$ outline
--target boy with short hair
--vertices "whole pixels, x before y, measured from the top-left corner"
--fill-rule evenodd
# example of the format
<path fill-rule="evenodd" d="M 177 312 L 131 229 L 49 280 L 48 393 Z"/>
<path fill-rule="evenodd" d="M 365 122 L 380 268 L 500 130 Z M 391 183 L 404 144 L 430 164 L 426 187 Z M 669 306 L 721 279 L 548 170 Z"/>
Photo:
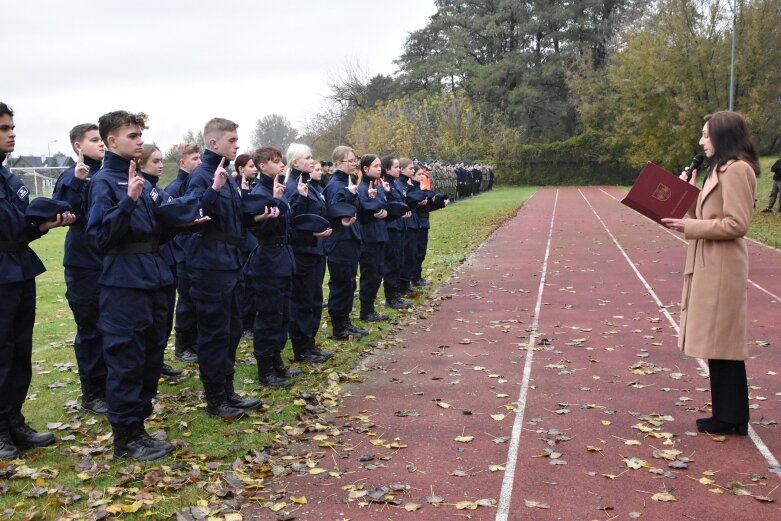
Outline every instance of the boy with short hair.
<path fill-rule="evenodd" d="M 6 156 L 15 149 L 15 128 L 12 108 L 0 101 L 0 397 L 0 459 L 17 459 L 20 449 L 49 446 L 55 442 L 54 436 L 49 432 L 38 433 L 27 424 L 21 411 L 32 379 L 32 366 L 31 362 L 33 329 L 35 318 L 36 296 L 35 277 L 45 271 L 43 264 L 29 246 L 30 241 L 37 239 L 54 227 L 73 224 L 76 217 L 69 213 L 58 214 L 55 220 L 35 225 L 24 216 L 29 204 L 29 192 L 20 179 L 2 166 Z"/>
<path fill-rule="evenodd" d="M 85 411 L 101 415 L 107 414 L 108 410 L 105 400 L 106 368 L 103 356 L 102 337 L 97 325 L 99 313 L 99 301 L 100 287 L 98 283 L 103 268 L 103 256 L 98 249 L 93 238 L 88 235 L 86 229 L 88 211 L 87 198 L 92 176 L 100 170 L 105 153 L 105 146 L 100 136 L 97 124 L 85 123 L 74 126 L 70 132 L 70 142 L 78 158 L 77 163 L 63 172 L 57 180 L 52 198 L 70 203 L 77 220 L 68 230 L 65 240 L 63 262 L 66 287 L 66 296 L 77 326 L 74 348 L 82 391 L 81 408 Z"/>

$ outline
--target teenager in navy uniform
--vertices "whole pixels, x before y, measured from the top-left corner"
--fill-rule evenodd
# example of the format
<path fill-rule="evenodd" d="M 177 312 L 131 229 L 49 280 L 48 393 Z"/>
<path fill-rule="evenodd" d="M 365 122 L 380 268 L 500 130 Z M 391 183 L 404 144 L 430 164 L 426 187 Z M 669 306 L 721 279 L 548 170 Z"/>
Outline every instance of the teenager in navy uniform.
<path fill-rule="evenodd" d="M 359 295 L 361 320 L 368 322 L 377 322 L 389 319 L 388 315 L 376 312 L 375 301 L 381 283 L 384 264 L 385 246 L 388 241 L 388 233 L 386 228 L 387 208 L 386 194 L 390 189 L 390 185 L 381 178 L 381 159 L 373 154 L 362 155 L 359 166 L 360 170 L 358 190 L 358 220 L 361 232 L 361 247 L 359 263 L 360 273 Z"/>
<path fill-rule="evenodd" d="M 388 234 L 388 243 L 386 244 L 383 271 L 383 280 L 386 303 L 388 307 L 395 309 L 407 309 L 411 304 L 401 298 L 400 270 L 404 262 L 404 234 L 406 227 L 406 219 L 411 216 L 411 211 L 407 211 L 399 217 L 395 218 L 389 215 L 386 219 L 386 226 Z M 405 204 L 406 189 L 400 187 L 396 183 L 400 175 L 400 160 L 392 156 L 383 156 L 382 161 L 382 172 L 384 181 L 389 185 L 389 190 L 386 194 L 387 203 L 398 203 Z"/>
<path fill-rule="evenodd" d="M 236 122 L 221 118 L 213 118 L 205 126 L 203 135 L 205 148 L 202 163 L 191 173 L 187 184 L 186 195 L 200 200 L 203 211 L 212 218 L 186 241 L 187 270 L 190 280 L 190 295 L 194 305 L 197 325 L 199 371 L 206 397 L 208 414 L 225 418 L 235 418 L 243 415 L 244 410 L 260 407 L 260 400 L 241 397 L 234 389 L 235 356 L 241 333 L 241 321 L 239 305 L 240 291 L 236 291 L 241 275 L 240 248 L 242 241 L 241 204 L 240 189 L 226 171 L 229 162 L 235 158 L 239 147 Z"/>
<path fill-rule="evenodd" d="M 107 392 L 108 416 L 114 436 L 114 457 L 151 460 L 163 457 L 173 450 L 172 444 L 150 438 L 144 427 L 144 420 L 153 412 L 152 400 L 156 393 L 162 366 L 165 347 L 169 289 L 173 284 L 173 278 L 168 265 L 159 253 L 160 244 L 171 237 L 171 231 L 164 228 L 155 217 L 155 208 L 167 200 L 168 196 L 136 173 L 135 159 L 141 155 L 143 146 L 142 130 L 146 128 L 146 115 L 114 110 L 99 118 L 100 135 L 108 149 L 101 169 L 91 179 L 89 193 L 89 211 L 87 232 L 95 238 L 97 246 L 104 255 L 103 268 L 99 282 L 101 286 L 98 326 L 102 334 L 104 355 L 107 368 Z"/>
<path fill-rule="evenodd" d="M 65 239 L 63 262 L 66 287 L 66 297 L 73 314 L 77 330 L 74 342 L 74 348 L 82 391 L 81 409 L 96 414 L 105 415 L 108 411 L 105 400 L 106 370 L 103 354 L 101 334 L 97 326 L 100 289 L 98 283 L 102 270 L 102 257 L 92 237 L 87 234 L 86 227 L 88 211 L 87 202 L 88 189 L 91 178 L 101 167 L 106 148 L 95 123 L 75 125 L 70 132 L 70 142 L 78 157 L 77 163 L 63 172 L 55 184 L 53 198 L 70 204 L 77 221 L 69 228 Z"/>
<path fill-rule="evenodd" d="M 327 214 L 332 225 L 333 232 L 325 241 L 329 279 L 328 309 L 333 331 L 332 338 L 336 339 L 361 338 L 367 334 L 368 330 L 353 325 L 349 315 L 352 310 L 361 245 L 361 237 L 355 216 L 349 217 L 343 216 L 340 210 L 346 205 L 352 206 L 357 214 L 357 185 L 353 184 L 352 178 L 356 165 L 356 153 L 351 147 L 341 145 L 335 148 L 332 154 L 332 160 L 336 169 L 333 174 L 324 191 L 327 208 Z"/>
<path fill-rule="evenodd" d="M 184 245 L 190 235 L 186 233 L 180 233 L 170 242 L 176 264 L 174 275 L 176 280 L 178 297 L 175 310 L 175 349 L 174 358 L 184 362 L 197 362 L 197 330 L 194 307 L 189 294 L 189 278 L 186 271 L 186 250 Z M 201 162 L 200 147 L 194 143 L 185 143 L 177 146 L 175 154 L 178 170 L 176 178 L 164 188 L 171 197 L 179 198 L 184 196 L 189 175 Z"/>
<path fill-rule="evenodd" d="M 257 214 L 249 225 L 249 230 L 258 240 L 258 244 L 247 260 L 244 270 L 248 288 L 255 296 L 254 300 L 255 308 L 253 350 L 257 362 L 260 385 L 272 387 L 288 387 L 292 384 L 288 378 L 300 375 L 300 371 L 286 368 L 280 355 L 287 341 L 291 284 L 295 268 L 292 250 L 289 245 L 291 210 L 284 198 L 285 187 L 283 183 L 282 173 L 285 165 L 280 150 L 272 146 L 265 146 L 257 149 L 253 154 L 253 160 L 259 169 L 258 181 L 251 191 L 251 195 L 265 196 L 269 201 L 274 200 L 275 208 L 265 207 L 262 213 Z"/>
<path fill-rule="evenodd" d="M 155 188 L 163 172 L 164 166 L 161 150 L 153 144 L 143 144 L 142 153 L 137 162 L 138 173 Z M 160 254 L 168 265 L 173 277 L 174 283 L 167 288 L 168 296 L 168 307 L 166 325 L 166 342 L 169 337 L 173 328 L 176 299 L 176 290 L 178 282 L 176 271 L 176 263 L 174 251 L 175 238 L 160 245 Z M 165 377 L 173 377 L 180 376 L 182 372 L 163 362 L 160 374 Z M 175 197 L 165 190 L 167 196 Z"/>
<path fill-rule="evenodd" d="M 296 271 L 292 281 L 289 334 L 294 354 L 294 361 L 320 363 L 332 358 L 332 353 L 320 350 L 316 343 L 316 337 L 322 316 L 323 300 L 323 292 L 322 288 L 325 272 L 325 252 L 323 244 L 324 238 L 331 235 L 333 229 L 329 228 L 323 232 L 311 234 L 294 233 L 291 243 L 295 259 Z M 313 159 L 311 150 L 306 144 L 294 143 L 287 148 L 286 157 L 288 167 L 285 196 L 289 204 L 299 206 L 301 213 L 318 215 L 326 218 L 326 206 L 320 181 L 322 176 L 322 165 Z M 298 182 L 306 183 L 308 189 L 305 197 L 298 190 Z"/>
<path fill-rule="evenodd" d="M 393 183 L 404 195 L 405 201 L 412 211 L 410 216 L 405 221 L 403 260 L 399 276 L 399 287 L 402 295 L 411 296 L 416 295 L 411 285 L 414 276 L 418 242 L 419 216 L 416 210 L 420 205 L 424 205 L 428 202 L 418 197 L 420 193 L 418 188 L 412 184 L 415 173 L 415 166 L 412 160 L 408 158 L 401 158 L 400 163 L 400 177 Z"/>
<path fill-rule="evenodd" d="M 430 222 L 429 216 L 430 212 L 443 208 L 449 204 L 449 200 L 445 195 L 433 192 L 428 188 L 431 186 L 422 186 L 423 181 L 428 181 L 428 166 L 421 164 L 413 177 L 412 184 L 416 189 L 423 190 L 426 194 L 426 204 L 416 206 L 415 211 L 417 215 L 418 223 L 418 230 L 416 234 L 417 243 L 415 248 L 416 256 L 413 260 L 414 268 L 412 272 L 411 281 L 412 285 L 419 287 L 424 287 L 430 283 L 422 277 L 422 265 L 425 259 L 427 251 Z"/>
<path fill-rule="evenodd" d="M 250 154 L 239 154 L 234 162 L 234 167 L 236 171 L 234 179 L 239 187 L 243 197 L 248 194 L 256 183 L 258 171 Z M 242 280 L 239 287 L 240 293 L 240 309 L 243 337 L 247 339 L 252 339 L 254 326 L 255 306 L 252 292 L 246 287 L 246 281 Z M 240 248 L 240 260 L 243 266 L 247 259 L 258 243 L 257 238 L 251 233 L 244 229 L 242 246 Z"/>
<path fill-rule="evenodd" d="M 32 340 L 35 317 L 36 296 L 35 277 L 45 271 L 43 264 L 29 246 L 30 242 L 40 237 L 50 229 L 59 226 L 72 224 L 76 219 L 75 215 L 68 213 L 58 214 L 55 220 L 36 225 L 25 219 L 25 211 L 29 204 L 29 192 L 20 179 L 2 166 L 7 154 L 13 152 L 15 145 L 15 128 L 12 109 L 0 101 L 0 394 L 3 398 L 0 402 L 0 459 L 16 459 L 19 455 L 19 449 L 48 446 L 55 442 L 54 436 L 49 432 L 38 433 L 27 424 L 21 410 L 32 378 Z"/>

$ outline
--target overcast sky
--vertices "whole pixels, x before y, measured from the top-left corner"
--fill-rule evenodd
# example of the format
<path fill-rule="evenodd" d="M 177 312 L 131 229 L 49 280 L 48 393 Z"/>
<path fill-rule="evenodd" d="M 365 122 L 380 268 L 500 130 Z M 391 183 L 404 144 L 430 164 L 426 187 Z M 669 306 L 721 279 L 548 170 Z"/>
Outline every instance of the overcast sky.
<path fill-rule="evenodd" d="M 3 75 L 0 99 L 14 109 L 17 133 L 15 155 L 61 152 L 71 154 L 67 131 L 78 122 L 97 122 L 98 116 L 113 110 L 143 111 L 149 115 L 149 129 L 143 134 L 146 142 L 155 141 L 164 152 L 190 129 L 199 130 L 211 116 L 225 117 L 238 122 L 241 149 L 249 146 L 250 134 L 258 118 L 271 113 L 281 113 L 299 129 L 326 104 L 328 77 L 336 75 L 350 63 L 358 62 L 371 74 L 395 74 L 394 60 L 400 55 L 408 32 L 424 27 L 436 8 L 433 0 L 102 0 L 2 0 L 0 36 Z"/>

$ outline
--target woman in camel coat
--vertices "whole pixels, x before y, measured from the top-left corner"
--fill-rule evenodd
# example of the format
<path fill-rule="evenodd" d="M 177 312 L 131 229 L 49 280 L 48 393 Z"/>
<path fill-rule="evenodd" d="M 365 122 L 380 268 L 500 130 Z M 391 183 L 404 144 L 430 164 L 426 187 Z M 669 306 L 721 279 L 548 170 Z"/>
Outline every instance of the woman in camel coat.
<path fill-rule="evenodd" d="M 756 190 L 756 177 L 759 173 L 758 157 L 745 120 L 736 112 L 722 111 L 707 117 L 700 140 L 711 165 L 698 200 L 685 219 L 662 219 L 667 226 L 683 232 L 688 244 L 681 309 L 679 346 L 686 355 L 707 359 L 710 371 L 713 417 L 696 420 L 699 432 L 746 434 L 749 416 L 747 379 L 744 360 L 748 357 L 746 338 L 746 293 L 748 274 L 748 252 L 744 237 L 751 223 Z M 696 184 L 696 170 L 689 183 Z"/>

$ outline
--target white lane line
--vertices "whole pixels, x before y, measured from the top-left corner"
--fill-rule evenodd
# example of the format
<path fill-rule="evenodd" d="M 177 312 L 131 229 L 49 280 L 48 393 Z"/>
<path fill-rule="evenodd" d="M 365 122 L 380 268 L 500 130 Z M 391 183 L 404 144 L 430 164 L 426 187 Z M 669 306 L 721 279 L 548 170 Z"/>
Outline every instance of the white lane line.
<path fill-rule="evenodd" d="M 750 284 L 760 291 L 766 294 L 777 301 L 781 302 L 781 296 L 779 296 L 759 285 L 750 279 L 748 279 L 748 283 Z M 663 227 L 662 229 L 675 238 L 681 242 L 687 245 L 687 241 L 677 234 L 671 231 L 670 229 Z M 620 202 L 616 197 L 600 188 L 600 190 L 607 195 L 615 200 Z M 775 249 L 771 247 L 763 244 L 752 239 L 745 238 L 760 245 L 765 246 L 770 249 Z M 649 219 L 649 221 L 656 223 Z"/>
<path fill-rule="evenodd" d="M 581 195 L 604 228 L 648 292 L 652 297 L 676 332 L 680 335 L 680 329 L 678 323 L 673 319 L 656 294 L 640 273 L 623 248 L 614 236 L 583 193 L 579 188 Z M 749 423 L 748 428 L 749 436 L 754 443 L 757 449 L 766 460 L 769 466 L 777 467 L 780 465 L 778 461 L 760 437 L 753 427 Z M 708 368 L 707 364 L 704 360 L 697 358 L 698 365 L 708 374 Z M 781 479 L 781 473 L 776 475 Z"/>
<path fill-rule="evenodd" d="M 557 188 L 549 229 L 549 234 L 545 253 L 535 309 L 534 317 L 531 328 L 526 355 L 520 392 L 517 402 L 517 411 L 513 425 L 499 501 L 497 510 L 496 521 L 507 521 L 510 510 L 510 506 L 521 435 L 531 372 L 534 350 L 536 341 L 543 294 L 552 239 L 554 220 L 559 192 Z"/>

